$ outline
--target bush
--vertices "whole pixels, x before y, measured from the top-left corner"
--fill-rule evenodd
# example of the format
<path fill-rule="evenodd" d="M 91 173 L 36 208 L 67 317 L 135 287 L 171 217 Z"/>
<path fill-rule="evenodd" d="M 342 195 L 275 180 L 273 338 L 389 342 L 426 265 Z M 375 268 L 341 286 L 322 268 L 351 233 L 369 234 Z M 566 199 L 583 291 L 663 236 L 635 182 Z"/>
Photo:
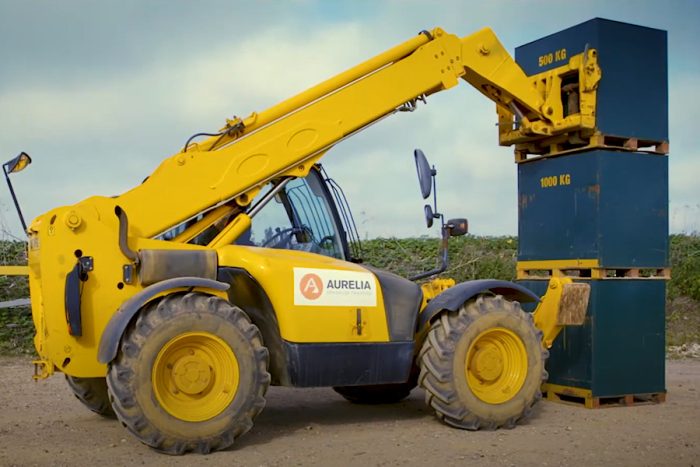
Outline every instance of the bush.
<path fill-rule="evenodd" d="M 32 338 L 34 334 L 33 324 L 29 307 L 19 307 L 17 308 L 0 308 L 0 354 L 6 353 L 17 354 L 31 354 L 33 350 Z M 0 276 L 0 301 L 6 301 L 29 297 L 28 283 L 27 278 L 22 276 Z M 26 264 L 26 243 L 17 241 L 0 241 L 0 264 L 9 265 Z"/>
<path fill-rule="evenodd" d="M 673 299 L 684 296 L 692 298 L 693 300 L 700 301 L 700 236 L 694 235 L 690 236 L 686 235 L 670 235 L 670 262 L 672 269 L 672 279 L 669 284 L 668 291 L 669 298 Z"/>
<path fill-rule="evenodd" d="M 700 333 L 700 236 L 672 235 L 670 239 L 670 262 L 672 269 L 672 279 L 667 286 L 669 302 L 667 307 L 668 343 L 676 345 L 697 340 Z M 480 237 L 466 236 L 450 239 L 449 247 L 450 266 L 442 276 L 461 281 L 486 278 L 514 280 L 517 255 L 517 238 L 508 236 L 500 237 Z M 409 276 L 433 269 L 439 264 L 438 256 L 439 240 L 435 238 L 413 238 L 407 239 L 383 238 L 362 242 L 365 263 L 405 276 Z M 0 309 L 0 353 L 33 353 L 32 337 L 34 332 L 29 308 Z M 27 279 L 23 277 L 0 277 L 0 301 L 29 297 Z M 0 242 L 0 264 L 26 264 L 24 242 Z"/>
<path fill-rule="evenodd" d="M 0 309 L 0 354 L 31 354 L 34 352 L 33 343 L 34 329 L 30 309 L 26 307 L 20 308 L 8 308 Z"/>
<path fill-rule="evenodd" d="M 441 276 L 454 278 L 458 282 L 482 278 L 513 280 L 515 276 L 515 268 L 517 253 L 517 239 L 513 237 L 458 237 L 450 240 L 449 247 L 450 264 L 447 270 Z M 367 240 L 362 243 L 365 263 L 387 270 L 406 277 L 436 268 L 439 264 L 439 240 L 434 238 L 390 239 L 381 239 Z"/>

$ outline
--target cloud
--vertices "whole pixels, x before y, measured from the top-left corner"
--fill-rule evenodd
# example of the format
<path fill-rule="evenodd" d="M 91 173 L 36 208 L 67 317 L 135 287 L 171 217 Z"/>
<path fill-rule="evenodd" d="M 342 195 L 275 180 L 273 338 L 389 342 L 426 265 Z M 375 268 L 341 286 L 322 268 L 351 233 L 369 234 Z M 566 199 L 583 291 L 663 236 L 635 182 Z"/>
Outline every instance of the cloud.
<path fill-rule="evenodd" d="M 462 35 L 491 24 L 507 48 L 587 19 L 594 14 L 662 27 L 680 27 L 670 35 L 671 93 L 671 207 L 693 205 L 700 197 L 695 179 L 700 162 L 693 137 L 698 95 L 695 86 L 700 64 L 689 39 L 696 38 L 697 8 L 670 9 L 641 1 L 635 11 L 600 2 L 585 5 L 543 1 L 526 5 L 498 2 L 475 6 L 459 1 L 443 2 L 439 9 L 428 2 L 257 2 L 244 4 L 233 2 L 156 2 L 148 6 L 132 1 L 119 6 L 74 1 L 41 9 L 17 3 L 0 14 L 0 51 L 6 59 L 0 73 L 0 144 L 8 159 L 21 149 L 33 155 L 34 166 L 13 178 L 28 219 L 61 204 L 71 204 L 94 194 L 115 195 L 139 183 L 162 159 L 178 150 L 191 133 L 220 129 L 225 118 L 261 110 L 413 36 L 418 30 L 438 25 Z M 494 105 L 464 83 L 459 88 L 433 96 L 414 113 L 396 115 L 337 145 L 322 162 L 344 187 L 366 236 L 417 235 L 425 234 L 412 154 L 414 147 L 422 147 L 438 169 L 438 208 L 450 217 L 468 216 L 473 231 L 482 234 L 512 234 L 517 230 L 516 172 L 511 149 L 497 146 Z M 13 231 L 19 234 L 19 224 L 7 210 L 1 211 Z M 542 10 L 553 20 L 542 26 Z M 672 229 L 683 228 L 682 223 L 672 221 Z M 681 63 L 682 75 L 672 71 Z"/>
<path fill-rule="evenodd" d="M 700 100 L 700 91 L 697 86 L 697 74 L 686 71 L 675 75 L 669 88 L 669 100 L 670 137 L 671 141 L 669 161 L 669 219 L 671 232 L 694 233 L 700 232 L 700 184 L 697 179 L 700 174 L 700 147 L 696 144 L 697 138 L 697 129 L 696 125 L 698 113 L 697 104 Z"/>
<path fill-rule="evenodd" d="M 30 218 L 59 204 L 69 204 L 94 194 L 111 195 L 120 193 L 139 183 L 165 157 L 178 150 L 190 134 L 200 130 L 213 131 L 221 127 L 225 118 L 235 112 L 242 116 L 259 109 L 262 102 L 271 105 L 331 75 L 339 68 L 356 61 L 357 50 L 345 55 L 334 53 L 343 44 L 357 44 L 362 51 L 362 33 L 356 25 L 347 24 L 339 27 L 320 29 L 313 35 L 299 36 L 281 28 L 270 28 L 252 39 L 227 44 L 190 58 L 181 58 L 178 63 L 159 63 L 133 70 L 133 74 L 88 82 L 79 87 L 54 83 L 42 86 L 32 85 L 18 89 L 0 90 L 0 108 L 9 110 L 0 114 L 0 125 L 4 130 L 0 137 L 3 147 L 15 147 L 33 154 L 35 162 L 30 171 L 17 176 L 17 191 Z M 293 50 L 305 50 L 304 60 L 300 63 Z M 281 46 L 277 45 L 279 37 L 291 37 Z"/>

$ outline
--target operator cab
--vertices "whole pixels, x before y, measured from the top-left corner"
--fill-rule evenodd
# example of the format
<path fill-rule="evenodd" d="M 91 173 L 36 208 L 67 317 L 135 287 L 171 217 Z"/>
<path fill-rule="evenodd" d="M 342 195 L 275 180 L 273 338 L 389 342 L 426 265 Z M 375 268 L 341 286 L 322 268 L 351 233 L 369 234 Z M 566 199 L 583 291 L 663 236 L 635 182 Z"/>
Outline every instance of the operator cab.
<path fill-rule="evenodd" d="M 253 219 L 251 228 L 246 231 L 236 240 L 235 244 L 270 248 L 287 249 L 315 253 L 343 260 L 350 258 L 346 230 L 343 226 L 320 167 L 314 167 L 307 177 L 291 180 L 274 196 L 273 200 L 263 207 Z M 270 186 L 268 191 L 274 188 Z"/>
<path fill-rule="evenodd" d="M 189 240 L 193 244 L 208 245 L 240 212 L 248 212 L 251 219 L 250 228 L 242 232 L 234 242 L 235 245 L 309 252 L 345 261 L 362 263 L 362 255 L 359 237 L 353 217 L 343 191 L 335 181 L 329 177 L 321 165 L 317 163 L 304 178 L 284 179 L 268 184 L 261 193 L 259 205 L 248 208 L 237 207 Z M 468 229 L 466 219 L 452 219 L 445 222 L 443 215 L 438 212 L 435 191 L 435 177 L 437 172 L 419 148 L 414 153 L 421 194 L 425 200 L 432 196 L 433 203 L 424 205 L 426 225 L 429 229 L 437 218 L 440 222 L 442 240 L 439 250 L 439 264 L 437 268 L 415 274 L 407 279 L 414 282 L 442 273 L 447 267 L 447 242 L 449 237 L 465 235 Z M 205 222 L 205 212 L 163 234 L 159 239 L 172 240 L 198 222 Z M 371 269 L 377 276 L 380 271 Z"/>
<path fill-rule="evenodd" d="M 251 228 L 236 240 L 235 244 L 311 252 L 349 261 L 360 262 L 359 238 L 351 213 L 341 189 L 325 172 L 321 166 L 317 164 L 307 177 L 291 180 L 253 218 Z M 468 231 L 467 219 L 459 218 L 446 221 L 437 208 L 436 183 L 436 168 L 430 164 L 422 150 L 416 148 L 414 155 L 421 195 L 426 200 L 432 196 L 432 204 L 424 205 L 424 213 L 427 228 L 431 228 L 435 220 L 440 220 L 442 241 L 439 250 L 439 264 L 436 268 L 418 273 L 408 278 L 411 282 L 434 276 L 445 271 L 448 265 L 447 245 L 449 237 L 465 235 Z M 390 274 L 371 267 L 375 275 Z M 261 197 L 275 188 L 271 185 Z"/>
<path fill-rule="evenodd" d="M 360 253 L 359 237 L 345 196 L 341 188 L 329 177 L 319 163 L 303 178 L 288 179 L 267 184 L 259 197 L 267 200 L 260 209 L 235 207 L 227 214 L 220 217 L 186 241 L 193 244 L 207 246 L 239 213 L 255 210 L 255 214 L 251 215 L 251 226 L 234 241 L 235 245 L 302 251 L 319 254 L 345 261 L 360 262 Z M 174 240 L 199 223 L 207 222 L 205 212 L 174 227 L 156 238 L 160 240 Z"/>

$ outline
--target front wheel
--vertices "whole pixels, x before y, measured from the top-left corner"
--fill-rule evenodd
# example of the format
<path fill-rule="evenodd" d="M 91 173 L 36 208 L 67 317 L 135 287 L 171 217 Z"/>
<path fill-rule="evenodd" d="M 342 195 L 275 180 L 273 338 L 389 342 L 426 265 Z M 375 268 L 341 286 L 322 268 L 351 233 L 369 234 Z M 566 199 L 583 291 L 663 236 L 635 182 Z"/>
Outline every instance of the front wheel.
<path fill-rule="evenodd" d="M 433 323 L 419 356 L 421 370 L 419 382 L 426 392 L 426 403 L 433 408 L 437 417 L 446 424 L 459 428 L 472 430 L 511 427 L 529 415 L 533 406 L 541 397 L 540 386 L 547 376 L 544 366 L 547 354 L 540 341 L 541 334 L 534 325 L 530 314 L 523 311 L 518 303 L 507 301 L 503 297 L 482 295 L 468 302 L 456 311 L 446 311 Z"/>
<path fill-rule="evenodd" d="M 123 336 L 118 355 L 108 368 L 107 383 L 113 398 L 112 405 L 119 420 L 141 441 L 157 450 L 170 454 L 182 454 L 189 451 L 204 453 L 223 449 L 231 445 L 235 439 L 252 428 L 254 418 L 265 405 L 264 395 L 269 385 L 268 352 L 263 345 L 260 333 L 244 312 L 220 298 L 197 293 L 170 295 L 145 307 Z"/>

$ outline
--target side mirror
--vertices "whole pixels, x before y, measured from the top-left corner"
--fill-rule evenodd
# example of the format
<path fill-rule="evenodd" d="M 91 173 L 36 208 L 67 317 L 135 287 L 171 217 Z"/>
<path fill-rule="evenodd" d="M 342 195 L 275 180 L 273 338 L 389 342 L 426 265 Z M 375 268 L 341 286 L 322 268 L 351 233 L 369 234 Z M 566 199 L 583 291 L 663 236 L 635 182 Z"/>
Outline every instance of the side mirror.
<path fill-rule="evenodd" d="M 19 155 L 3 164 L 4 169 L 6 174 L 17 173 L 21 171 L 27 167 L 32 161 L 30 156 L 26 152 L 21 152 Z"/>
<path fill-rule="evenodd" d="M 448 230 L 450 236 L 453 237 L 462 236 L 468 233 L 468 223 L 467 219 L 463 218 L 456 219 L 451 219 L 447 222 L 446 226 Z"/>
<path fill-rule="evenodd" d="M 23 151 L 18 156 L 6 162 L 2 165 L 4 174 L 9 190 L 14 202 L 20 221 L 25 232 L 28 230 L 18 201 L 11 182 L 10 179 L 9 174 L 19 172 L 26 168 L 31 162 L 31 157 Z"/>
<path fill-rule="evenodd" d="M 431 195 L 432 181 L 432 177 L 436 174 L 435 170 L 431 168 L 423 151 L 419 149 L 414 149 L 414 155 L 421 193 L 423 199 L 427 199 Z"/>
<path fill-rule="evenodd" d="M 424 212 L 427 228 L 431 228 L 433 224 L 433 220 L 436 219 L 440 218 L 442 216 L 439 214 L 435 213 L 430 205 L 426 204 L 424 207 Z"/>

